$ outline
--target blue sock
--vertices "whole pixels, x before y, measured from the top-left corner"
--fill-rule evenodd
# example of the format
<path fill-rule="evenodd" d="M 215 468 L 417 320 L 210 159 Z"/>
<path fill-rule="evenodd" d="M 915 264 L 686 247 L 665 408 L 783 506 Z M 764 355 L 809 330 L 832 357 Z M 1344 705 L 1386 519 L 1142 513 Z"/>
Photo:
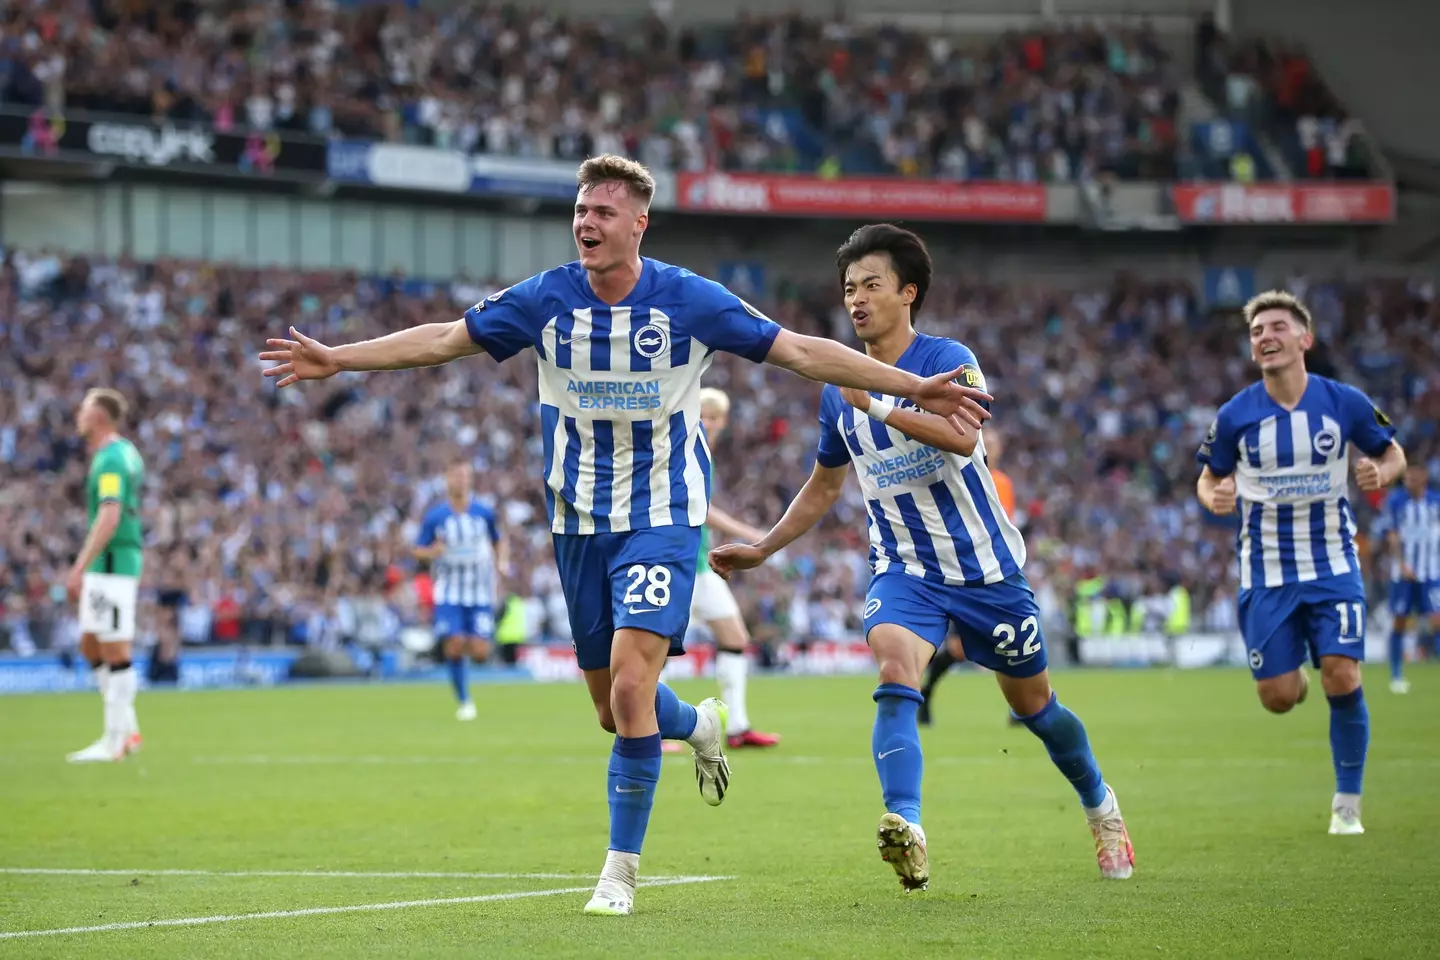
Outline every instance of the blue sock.
<path fill-rule="evenodd" d="M 610 811 L 610 850 L 638 855 L 641 851 L 661 769 L 661 736 L 657 734 L 633 739 L 616 736 L 608 769 L 607 794 Z"/>
<path fill-rule="evenodd" d="M 467 670 L 467 659 L 463 656 L 452 658 L 447 661 L 451 683 L 458 702 L 463 703 L 469 702 Z"/>
<path fill-rule="evenodd" d="M 1057 696 L 1053 692 L 1050 700 L 1042 710 L 1028 717 L 1018 717 L 1045 745 L 1053 763 L 1072 784 L 1079 795 L 1082 805 L 1088 808 L 1099 807 L 1105 799 L 1106 789 L 1101 773 L 1090 746 L 1084 725 L 1078 717 L 1058 702 Z"/>
<path fill-rule="evenodd" d="M 687 740 L 693 733 L 697 723 L 697 712 L 695 707 L 680 700 L 674 692 L 664 683 L 658 683 L 655 701 L 655 709 L 661 738 L 669 740 Z"/>
<path fill-rule="evenodd" d="M 1349 693 L 1327 698 L 1331 707 L 1330 740 L 1336 779 L 1336 793 L 1360 794 L 1369 739 L 1369 718 L 1362 687 Z"/>
<path fill-rule="evenodd" d="M 1389 636 L 1388 649 L 1390 675 L 1392 680 L 1401 678 L 1403 673 L 1404 633 L 1399 629 L 1393 627 Z"/>
<path fill-rule="evenodd" d="M 918 690 L 899 684 L 881 684 L 873 694 L 877 710 L 872 736 L 872 749 L 886 810 L 899 815 L 912 824 L 920 824 L 921 786 L 923 771 L 923 757 L 918 734 L 917 712 L 924 699 Z"/>

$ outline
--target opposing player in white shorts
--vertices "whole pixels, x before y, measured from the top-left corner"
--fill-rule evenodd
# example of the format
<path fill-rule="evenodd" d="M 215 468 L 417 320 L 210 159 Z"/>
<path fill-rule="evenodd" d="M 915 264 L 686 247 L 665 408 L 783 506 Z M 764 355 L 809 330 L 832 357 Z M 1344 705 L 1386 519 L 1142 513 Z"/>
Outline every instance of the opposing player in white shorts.
<path fill-rule="evenodd" d="M 750 637 L 739 607 L 728 583 L 708 567 L 711 528 L 725 538 L 754 542 L 763 533 L 711 504 L 708 514 L 708 524 L 702 531 L 700 557 L 691 606 L 691 621 L 704 624 L 714 637 L 716 646 L 715 670 L 723 701 L 731 707 L 726 732 L 729 747 L 773 747 L 781 740 L 778 735 L 755 731 L 749 724 L 746 691 L 748 664 L 746 652 Z M 708 443 L 714 444 L 727 426 L 730 402 L 726 393 L 714 388 L 705 388 L 700 391 L 701 417 Z"/>
<path fill-rule="evenodd" d="M 88 534 L 66 579 L 68 597 L 79 604 L 78 620 L 81 631 L 81 651 L 91 665 L 104 703 L 104 732 L 93 744 L 66 757 L 72 763 L 116 761 L 139 749 L 141 741 L 134 705 L 138 682 L 130 648 L 136 631 L 136 611 L 142 566 L 143 533 L 139 504 L 144 481 L 144 463 L 133 443 L 117 434 L 127 408 L 125 398 L 115 390 L 98 389 L 88 392 L 77 414 L 77 430 L 93 454 L 87 480 Z"/>

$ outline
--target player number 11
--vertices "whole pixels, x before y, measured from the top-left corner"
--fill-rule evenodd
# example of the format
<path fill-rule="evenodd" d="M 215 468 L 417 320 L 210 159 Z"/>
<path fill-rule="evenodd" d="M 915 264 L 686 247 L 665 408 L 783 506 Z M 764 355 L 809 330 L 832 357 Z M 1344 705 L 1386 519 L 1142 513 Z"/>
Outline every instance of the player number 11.
<path fill-rule="evenodd" d="M 1343 638 L 1352 637 L 1352 626 L 1355 635 L 1359 635 L 1363 628 L 1364 617 L 1363 606 L 1360 602 L 1340 602 L 1335 605 L 1340 620 L 1339 635 Z M 1353 609 L 1353 624 L 1351 613 Z"/>

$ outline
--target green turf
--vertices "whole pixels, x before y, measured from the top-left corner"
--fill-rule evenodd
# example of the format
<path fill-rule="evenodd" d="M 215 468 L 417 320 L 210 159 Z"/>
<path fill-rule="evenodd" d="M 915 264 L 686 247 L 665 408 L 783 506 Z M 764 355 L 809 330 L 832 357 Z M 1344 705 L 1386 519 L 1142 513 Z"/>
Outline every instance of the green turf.
<path fill-rule="evenodd" d="M 643 867 L 645 876 L 714 875 L 732 880 L 641 890 L 633 918 L 584 918 L 586 894 L 0 940 L 0 957 L 470 956 L 841 957 L 1434 957 L 1440 949 L 1440 669 L 1415 669 L 1409 697 L 1393 697 L 1371 670 L 1372 735 L 1363 838 L 1326 836 L 1332 782 L 1325 701 L 1317 696 L 1285 718 L 1263 714 L 1242 671 L 1069 672 L 1056 677 L 1063 699 L 1085 719 L 1107 778 L 1118 790 L 1137 849 L 1137 875 L 1130 883 L 1101 882 L 1077 800 L 1027 730 L 1007 728 L 994 683 L 980 674 L 953 674 L 936 700 L 937 727 L 926 733 L 925 815 L 933 877 L 929 892 L 905 897 L 873 846 L 880 797 L 869 755 L 871 678 L 753 680 L 752 716 L 785 736 L 778 751 L 736 753 L 726 804 L 713 810 L 699 800 L 687 758 L 667 758 Z M 72 768 L 62 757 L 94 736 L 101 713 L 96 695 L 0 698 L 0 867 L 140 870 L 560 873 L 579 879 L 308 877 L 0 874 L 0 932 L 588 887 L 605 854 L 607 737 L 595 727 L 581 686 L 478 686 L 479 722 L 456 723 L 445 687 L 330 687 L 141 695 L 146 750 L 123 764 Z M 696 700 L 713 692 L 710 683 L 686 683 L 679 692 Z"/>

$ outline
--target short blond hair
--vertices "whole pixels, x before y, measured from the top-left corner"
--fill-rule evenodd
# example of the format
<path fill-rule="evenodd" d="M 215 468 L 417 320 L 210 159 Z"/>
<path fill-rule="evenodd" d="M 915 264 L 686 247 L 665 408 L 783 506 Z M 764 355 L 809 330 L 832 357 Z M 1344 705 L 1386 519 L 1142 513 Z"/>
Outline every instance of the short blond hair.
<path fill-rule="evenodd" d="M 701 389 L 699 396 L 701 411 L 711 409 L 721 414 L 728 414 L 731 407 L 731 402 L 727 394 L 718 388 L 708 387 Z"/>
<path fill-rule="evenodd" d="M 577 170 L 577 185 L 583 192 L 605 183 L 620 183 L 626 186 L 631 194 L 647 208 L 654 197 L 656 186 L 653 176 L 643 164 L 622 156 L 607 154 L 585 160 Z"/>
<path fill-rule="evenodd" d="M 92 388 L 85 394 L 85 400 L 90 401 L 102 409 L 113 423 L 118 425 L 123 422 L 128 412 L 129 404 L 123 394 L 112 388 Z"/>
<path fill-rule="evenodd" d="M 1268 310 L 1285 310 L 1307 331 L 1312 329 L 1312 315 L 1299 299 L 1287 291 L 1279 290 L 1270 290 L 1258 294 L 1250 299 L 1243 308 L 1243 313 L 1247 326 L 1251 326 L 1258 315 Z"/>

